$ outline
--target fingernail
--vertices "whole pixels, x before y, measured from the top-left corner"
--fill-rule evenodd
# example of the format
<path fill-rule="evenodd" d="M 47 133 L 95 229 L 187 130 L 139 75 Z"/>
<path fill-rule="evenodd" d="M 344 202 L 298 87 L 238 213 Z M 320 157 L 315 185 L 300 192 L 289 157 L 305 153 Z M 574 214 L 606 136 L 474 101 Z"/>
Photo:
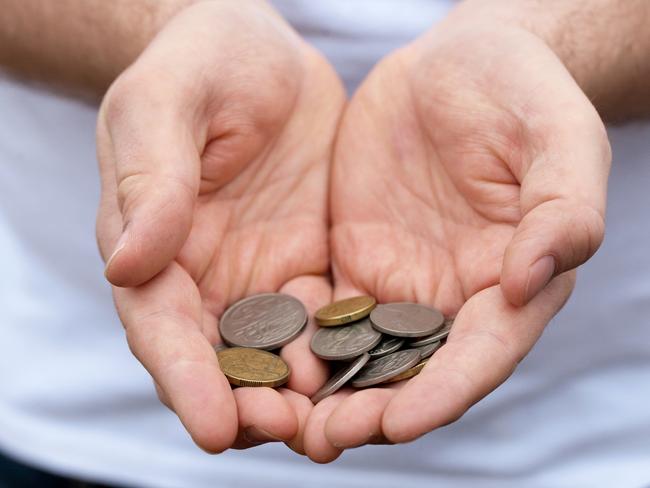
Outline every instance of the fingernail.
<path fill-rule="evenodd" d="M 119 239 L 113 252 L 107 261 L 105 266 L 104 275 L 106 276 L 108 270 L 111 264 L 115 258 L 123 249 L 126 245 L 126 233 L 122 233 Z"/>
<path fill-rule="evenodd" d="M 549 283 L 553 276 L 556 268 L 554 257 L 547 255 L 536 261 L 529 269 L 525 293 L 525 298 L 526 304 L 535 296 Z"/>
<path fill-rule="evenodd" d="M 252 444 L 260 444 L 268 442 L 280 442 L 284 440 L 271 434 L 266 431 L 255 426 L 253 426 L 245 429 L 243 434 L 245 439 Z"/>

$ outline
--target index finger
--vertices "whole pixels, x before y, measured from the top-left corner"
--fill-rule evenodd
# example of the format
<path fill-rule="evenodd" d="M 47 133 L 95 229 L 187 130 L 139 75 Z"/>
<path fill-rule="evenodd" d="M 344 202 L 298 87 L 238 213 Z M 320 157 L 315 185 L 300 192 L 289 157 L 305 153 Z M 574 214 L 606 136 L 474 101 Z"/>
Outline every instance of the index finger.
<path fill-rule="evenodd" d="M 389 403 L 382 417 L 382 432 L 391 442 L 408 442 L 434 429 L 457 420 L 474 404 L 496 388 L 511 375 L 517 365 L 530 350 L 541 335 L 545 326 L 565 303 L 573 288 L 575 272 L 559 275 L 537 296 L 524 307 L 515 307 L 504 298 L 499 285 L 488 288 L 471 297 L 461 309 L 456 319 L 447 343 L 432 357 L 419 375 L 408 381 Z"/>

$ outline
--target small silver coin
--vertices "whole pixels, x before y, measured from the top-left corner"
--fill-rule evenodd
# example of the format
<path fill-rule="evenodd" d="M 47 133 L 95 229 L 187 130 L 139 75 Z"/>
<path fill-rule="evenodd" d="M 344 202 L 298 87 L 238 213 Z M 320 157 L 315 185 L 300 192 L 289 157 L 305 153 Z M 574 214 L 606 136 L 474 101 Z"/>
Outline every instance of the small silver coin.
<path fill-rule="evenodd" d="M 266 293 L 252 296 L 239 301 L 228 308 L 221 318 L 219 328 L 222 339 L 229 345 L 267 350 L 272 350 L 280 347 L 290 342 L 298 336 L 307 322 L 308 316 L 304 305 L 294 297 L 278 293 Z"/>
<path fill-rule="evenodd" d="M 424 359 L 432 356 L 435 351 L 441 347 L 442 343 L 440 341 L 425 345 L 423 346 L 413 348 L 421 352 L 420 359 Z"/>
<path fill-rule="evenodd" d="M 366 364 L 352 380 L 351 385 L 356 388 L 361 388 L 378 384 L 390 379 L 407 370 L 416 364 L 420 361 L 420 351 L 413 349 L 409 349 L 396 352 L 372 361 Z"/>
<path fill-rule="evenodd" d="M 225 344 L 221 343 L 213 346 L 216 353 L 217 352 L 230 348 Z"/>
<path fill-rule="evenodd" d="M 376 359 L 399 350 L 405 342 L 402 338 L 388 336 L 384 336 L 379 344 L 374 348 L 368 352 L 371 358 Z"/>
<path fill-rule="evenodd" d="M 370 359 L 370 355 L 368 353 L 364 353 L 348 365 L 339 370 L 336 374 L 329 379 L 322 388 L 317 391 L 311 398 L 312 402 L 316 404 L 325 398 L 331 395 L 337 391 L 349 381 Z"/>
<path fill-rule="evenodd" d="M 321 328 L 313 335 L 311 343 L 311 349 L 314 354 L 322 359 L 331 360 L 348 360 L 357 357 L 375 347 L 381 340 L 382 334 L 374 330 L 368 318 L 350 324 L 334 327 Z"/>
<path fill-rule="evenodd" d="M 419 347 L 437 342 L 442 340 L 446 338 L 449 334 L 454 321 L 453 317 L 445 320 L 445 322 L 442 328 L 433 334 L 410 342 L 408 346 L 415 347 Z"/>
<path fill-rule="evenodd" d="M 441 312 L 431 307 L 414 303 L 401 302 L 379 305 L 370 313 L 370 319 L 375 329 L 386 334 L 399 337 L 422 337 L 432 334 L 441 328 L 444 324 L 444 318 Z"/>

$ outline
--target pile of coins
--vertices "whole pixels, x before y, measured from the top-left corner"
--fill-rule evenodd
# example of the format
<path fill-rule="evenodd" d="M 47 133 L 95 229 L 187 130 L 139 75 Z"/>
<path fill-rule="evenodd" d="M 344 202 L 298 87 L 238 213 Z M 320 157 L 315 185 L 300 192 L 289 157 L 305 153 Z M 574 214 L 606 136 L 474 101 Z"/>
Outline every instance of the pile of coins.
<path fill-rule="evenodd" d="M 449 333 L 453 320 L 444 318 L 441 312 L 431 307 L 413 303 L 402 302 L 377 305 L 374 297 L 360 296 L 339 301 L 319 309 L 315 315 L 315 321 L 320 327 L 311 340 L 311 350 L 316 356 L 329 361 L 346 362 L 311 399 L 315 403 L 332 394 L 349 382 L 353 387 L 360 388 L 399 381 L 412 377 L 420 372 L 429 358 L 441 345 Z M 238 386 L 260 386 L 277 387 L 287 382 L 290 374 L 289 366 L 273 351 L 289 343 L 301 333 L 309 318 L 303 303 L 292 296 L 276 293 L 268 293 L 249 297 L 233 304 L 222 316 L 219 327 L 221 337 L 226 345 L 217 348 L 217 355 L 223 372 L 231 384 Z"/>
<path fill-rule="evenodd" d="M 232 347 L 222 347 L 217 349 L 217 356 L 223 373 L 232 385 L 241 386 L 257 386 L 278 387 L 289 381 L 290 368 L 279 356 L 268 351 L 275 350 L 289 343 L 301 333 L 308 320 L 308 314 L 303 304 L 292 296 L 276 293 L 266 293 L 252 296 L 239 301 L 227 309 L 221 318 L 219 326 L 220 335 L 225 344 Z"/>
<path fill-rule="evenodd" d="M 431 307 L 409 302 L 390 303 L 377 305 L 374 297 L 360 296 L 339 301 L 319 309 L 315 315 L 316 323 L 321 327 L 312 338 L 311 349 L 316 356 L 331 361 L 352 361 L 340 368 L 312 398 L 313 403 L 317 403 L 338 390 L 348 382 L 355 388 L 361 388 L 404 380 L 413 377 L 421 371 L 431 355 L 439 348 L 448 335 L 453 323 L 452 319 L 445 320 L 441 312 Z"/>

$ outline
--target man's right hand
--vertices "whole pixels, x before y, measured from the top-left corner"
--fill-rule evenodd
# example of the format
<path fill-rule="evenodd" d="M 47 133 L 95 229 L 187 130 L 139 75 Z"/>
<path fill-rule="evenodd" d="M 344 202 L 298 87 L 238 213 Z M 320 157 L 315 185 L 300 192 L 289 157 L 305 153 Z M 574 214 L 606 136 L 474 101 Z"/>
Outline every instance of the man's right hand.
<path fill-rule="evenodd" d="M 98 125 L 98 151 L 102 180 L 102 195 L 96 235 L 106 263 L 106 276 L 114 286 L 114 297 L 131 349 L 153 377 L 162 400 L 175 411 L 197 444 L 209 452 L 219 452 L 231 446 L 245 447 L 270 440 L 282 440 L 301 453 L 301 432 L 312 405 L 308 398 L 326 378 L 327 368 L 309 352 L 309 331 L 283 349 L 282 356 L 294 367 L 289 389 L 239 388 L 233 392 L 219 368 L 212 345 L 219 341 L 218 318 L 232 302 L 256 292 L 279 291 L 294 295 L 306 304 L 309 312 L 329 301 L 327 226 L 327 187 L 328 163 L 339 117 L 345 101 L 343 88 L 327 61 L 306 45 L 269 6 L 262 2 L 207 1 L 182 10 L 159 33 L 139 58 L 113 83 L 101 107 Z"/>

